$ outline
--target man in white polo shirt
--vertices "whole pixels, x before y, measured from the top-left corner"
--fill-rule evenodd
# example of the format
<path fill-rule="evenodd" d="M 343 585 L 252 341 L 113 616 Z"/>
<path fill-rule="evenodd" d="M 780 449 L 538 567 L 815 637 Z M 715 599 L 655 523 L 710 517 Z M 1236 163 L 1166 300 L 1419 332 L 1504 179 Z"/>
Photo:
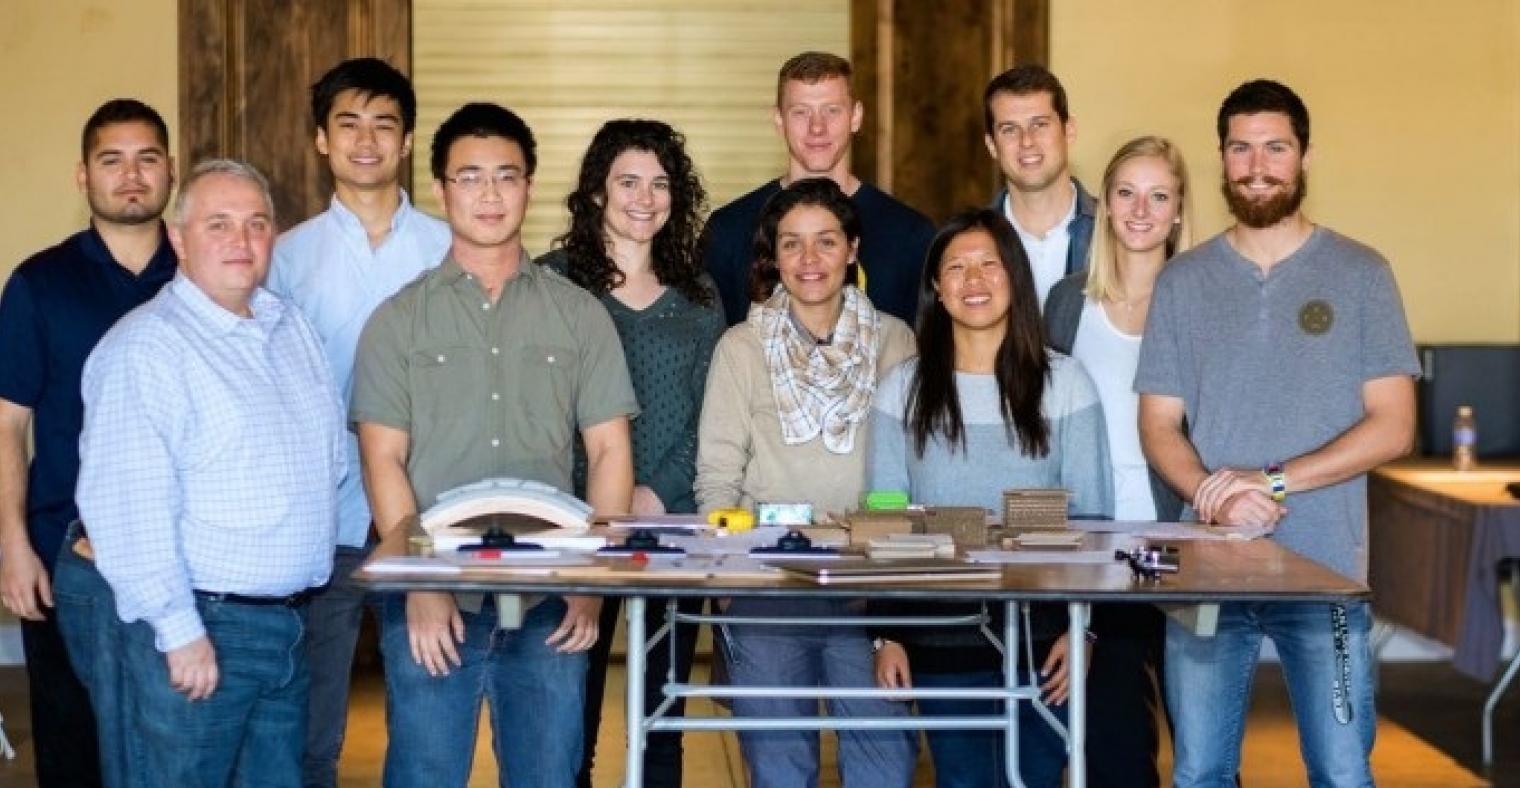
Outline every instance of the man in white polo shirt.
<path fill-rule="evenodd" d="M 1076 136 L 1076 123 L 1070 119 L 1065 89 L 1050 71 L 1039 65 L 1022 65 L 995 76 L 984 91 L 985 144 L 1003 174 L 1004 186 L 991 206 L 1009 218 L 1028 256 L 1042 310 L 1049 291 L 1063 277 L 1084 269 L 1094 225 L 1095 200 L 1070 173 L 1066 149 Z"/>

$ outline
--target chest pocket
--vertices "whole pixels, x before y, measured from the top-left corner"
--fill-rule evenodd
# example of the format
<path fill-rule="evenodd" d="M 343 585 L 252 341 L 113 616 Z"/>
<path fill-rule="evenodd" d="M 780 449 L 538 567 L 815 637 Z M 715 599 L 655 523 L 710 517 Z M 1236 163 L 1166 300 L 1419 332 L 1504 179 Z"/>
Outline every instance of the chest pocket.
<path fill-rule="evenodd" d="M 410 368 L 414 426 L 425 429 L 429 425 L 450 423 L 464 418 L 472 407 L 477 407 L 487 387 L 489 372 L 485 354 L 479 349 L 462 346 L 434 346 L 414 352 L 411 359 Z"/>
<path fill-rule="evenodd" d="M 517 350 L 519 366 L 515 373 L 519 377 L 517 396 L 523 410 L 534 423 L 525 426 L 528 433 L 536 433 L 553 447 L 568 446 L 576 424 L 576 381 L 578 361 L 575 351 L 567 346 L 544 344 L 529 344 Z"/>

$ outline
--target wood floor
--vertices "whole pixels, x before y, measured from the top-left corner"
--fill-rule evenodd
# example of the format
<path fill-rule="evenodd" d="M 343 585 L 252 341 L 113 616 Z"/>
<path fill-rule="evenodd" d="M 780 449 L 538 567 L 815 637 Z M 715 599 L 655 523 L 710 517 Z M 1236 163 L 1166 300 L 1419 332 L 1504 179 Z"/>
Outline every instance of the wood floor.
<path fill-rule="evenodd" d="M 1500 707 L 1496 728 L 1499 758 L 1492 775 L 1482 775 L 1479 766 L 1479 714 L 1486 689 L 1442 663 L 1400 663 L 1383 665 L 1379 698 L 1380 718 L 1373 765 L 1378 785 L 1399 788 L 1464 788 L 1468 786 L 1520 786 L 1520 688 Z M 1297 749 L 1297 738 L 1278 669 L 1264 664 L 1258 674 L 1244 748 L 1243 783 L 1250 788 L 1285 788 L 1307 784 Z M 385 747 L 382 676 L 372 668 L 361 668 L 356 674 L 348 737 L 340 768 L 344 788 L 378 786 Z M 15 761 L 0 762 L 0 788 L 34 786 L 24 672 L 19 667 L 0 668 L 0 714 L 5 714 L 5 729 L 20 754 Z M 737 744 L 731 734 L 697 733 L 686 737 L 686 785 L 704 788 L 744 787 Z M 617 786 L 621 778 L 623 670 L 615 664 L 609 680 L 594 784 L 599 788 Z M 488 725 L 481 725 L 471 786 L 496 786 L 496 771 L 490 754 Z M 825 786 L 839 785 L 833 774 L 831 737 L 825 735 Z M 917 786 L 933 785 L 927 762 L 921 761 Z M 710 708 L 696 707 L 695 713 L 710 713 Z M 1163 755 L 1163 773 L 1169 768 Z"/>

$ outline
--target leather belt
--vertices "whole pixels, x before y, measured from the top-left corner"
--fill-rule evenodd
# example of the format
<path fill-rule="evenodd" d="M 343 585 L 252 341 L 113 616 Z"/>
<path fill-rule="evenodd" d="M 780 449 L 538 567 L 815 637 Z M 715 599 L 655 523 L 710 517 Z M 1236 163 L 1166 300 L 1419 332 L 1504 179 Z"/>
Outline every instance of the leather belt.
<path fill-rule="evenodd" d="M 281 606 L 289 608 L 298 608 L 304 606 L 311 600 L 314 592 L 310 589 L 306 589 L 293 594 L 282 596 L 255 596 L 230 593 L 195 590 L 194 594 L 197 598 L 205 601 L 254 606 Z"/>

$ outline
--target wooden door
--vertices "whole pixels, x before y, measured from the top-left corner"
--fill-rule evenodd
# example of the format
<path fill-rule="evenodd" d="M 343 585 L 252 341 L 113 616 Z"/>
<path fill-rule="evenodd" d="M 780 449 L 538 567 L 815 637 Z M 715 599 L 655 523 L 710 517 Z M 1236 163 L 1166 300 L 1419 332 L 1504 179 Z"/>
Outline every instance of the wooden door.
<path fill-rule="evenodd" d="M 856 89 L 866 106 L 866 120 L 853 148 L 853 170 L 939 222 L 963 208 L 988 204 L 1000 183 L 998 169 L 985 150 L 982 93 L 989 79 L 1016 64 L 1048 62 L 1049 0 L 946 0 L 930 3 L 913 0 L 851 0 L 851 56 L 856 74 Z"/>
<path fill-rule="evenodd" d="M 258 167 L 270 179 L 279 227 L 285 229 L 326 208 L 332 187 L 329 171 L 314 149 L 314 128 L 309 109 L 310 85 L 335 64 L 349 57 L 372 56 L 383 58 L 405 73 L 410 73 L 411 0 L 179 0 L 180 166 L 186 170 L 196 161 L 213 157 L 243 158 Z M 410 181 L 409 168 L 403 168 L 403 180 Z"/>

